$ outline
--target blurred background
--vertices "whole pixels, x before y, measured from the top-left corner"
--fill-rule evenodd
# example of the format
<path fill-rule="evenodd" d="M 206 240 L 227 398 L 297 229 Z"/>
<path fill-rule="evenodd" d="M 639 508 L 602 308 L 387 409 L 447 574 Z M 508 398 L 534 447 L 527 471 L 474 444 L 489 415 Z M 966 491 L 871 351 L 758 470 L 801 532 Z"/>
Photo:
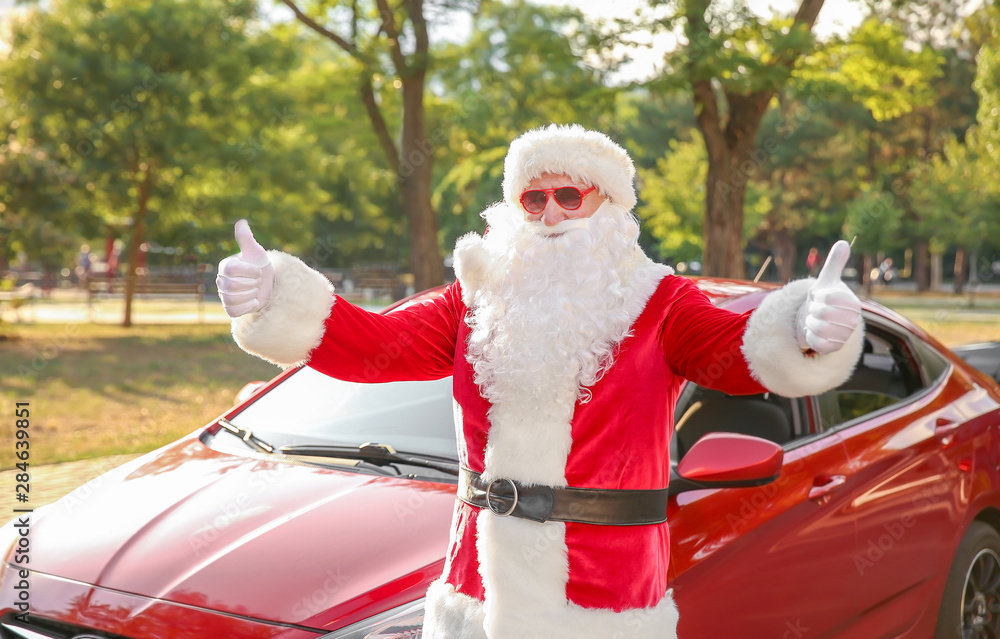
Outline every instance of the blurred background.
<path fill-rule="evenodd" d="M 877 298 L 951 344 L 1000 338 L 1000 11 L 990 0 L 651 0 L 556 2 L 469 0 L 4 0 L 0 5 L 0 267 L 0 396 L 5 411 L 26 398 L 36 403 L 37 464 L 144 452 L 202 425 L 229 405 L 242 384 L 277 372 L 234 347 L 213 286 L 217 262 L 237 250 L 232 225 L 245 216 L 263 246 L 290 251 L 325 273 L 344 295 L 374 307 L 452 278 L 450 252 L 458 235 L 484 229 L 478 213 L 501 196 L 502 163 L 510 140 L 531 127 L 573 122 L 604 131 L 627 148 L 636 163 L 643 248 L 655 259 L 675 266 L 677 273 L 780 281 L 815 273 L 835 239 L 854 242 L 846 278 L 862 295 Z M 11 451 L 2 449 L 0 468 L 13 467 Z"/>

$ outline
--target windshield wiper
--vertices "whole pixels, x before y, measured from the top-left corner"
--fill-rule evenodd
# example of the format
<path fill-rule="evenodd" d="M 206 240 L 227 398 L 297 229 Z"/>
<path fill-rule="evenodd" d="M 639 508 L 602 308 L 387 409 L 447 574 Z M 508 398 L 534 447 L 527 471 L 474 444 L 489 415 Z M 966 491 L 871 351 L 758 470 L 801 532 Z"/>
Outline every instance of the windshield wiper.
<path fill-rule="evenodd" d="M 293 445 L 281 447 L 277 452 L 287 455 L 307 455 L 351 459 L 357 459 L 379 465 L 387 465 L 398 463 L 438 470 L 455 476 L 459 475 L 459 466 L 457 462 L 430 459 L 425 456 L 414 453 L 398 452 L 389 445 L 367 442 L 358 447 L 329 445 Z"/>
<path fill-rule="evenodd" d="M 259 452 L 268 453 L 274 453 L 274 446 L 255 436 L 249 429 L 237 426 L 223 418 L 217 421 L 222 426 L 224 430 L 237 436 L 249 446 Z"/>

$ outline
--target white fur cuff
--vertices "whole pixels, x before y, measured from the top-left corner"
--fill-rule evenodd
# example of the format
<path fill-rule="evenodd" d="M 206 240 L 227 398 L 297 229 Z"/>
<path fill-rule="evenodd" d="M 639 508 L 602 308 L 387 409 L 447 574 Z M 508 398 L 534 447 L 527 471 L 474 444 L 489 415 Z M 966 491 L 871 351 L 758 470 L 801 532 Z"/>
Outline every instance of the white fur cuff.
<path fill-rule="evenodd" d="M 325 330 L 325 322 L 331 311 L 334 301 L 334 288 L 327 278 L 295 257 L 279 251 L 267 251 L 275 271 L 275 284 L 269 304 L 259 311 L 235 318 L 232 322 L 232 333 L 237 343 L 243 350 L 284 368 L 297 366 L 305 362 L 321 341 Z"/>
<path fill-rule="evenodd" d="M 795 324 L 797 314 L 815 280 L 808 278 L 794 281 L 768 295 L 750 317 L 743 339 L 742 351 L 753 376 L 771 391 L 786 397 L 797 397 L 821 393 L 840 385 L 850 377 L 863 349 L 864 326 L 862 322 L 840 350 L 827 354 L 805 355 L 797 342 Z"/>
<path fill-rule="evenodd" d="M 470 232 L 457 240 L 453 255 L 453 263 L 456 276 L 461 285 L 463 302 L 468 306 L 472 306 L 475 294 L 482 286 L 488 276 L 492 260 L 490 258 L 484 245 L 484 239 L 476 233 Z"/>

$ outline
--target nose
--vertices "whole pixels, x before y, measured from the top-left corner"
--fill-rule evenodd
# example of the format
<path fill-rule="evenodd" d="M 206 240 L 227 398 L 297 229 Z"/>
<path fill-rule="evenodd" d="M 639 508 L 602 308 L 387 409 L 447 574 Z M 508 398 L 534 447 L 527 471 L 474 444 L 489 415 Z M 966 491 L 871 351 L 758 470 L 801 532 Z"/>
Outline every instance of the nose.
<path fill-rule="evenodd" d="M 541 221 L 547 226 L 553 226 L 569 218 L 568 212 L 556 202 L 555 197 L 550 196 L 547 200 L 545 208 L 541 211 Z"/>

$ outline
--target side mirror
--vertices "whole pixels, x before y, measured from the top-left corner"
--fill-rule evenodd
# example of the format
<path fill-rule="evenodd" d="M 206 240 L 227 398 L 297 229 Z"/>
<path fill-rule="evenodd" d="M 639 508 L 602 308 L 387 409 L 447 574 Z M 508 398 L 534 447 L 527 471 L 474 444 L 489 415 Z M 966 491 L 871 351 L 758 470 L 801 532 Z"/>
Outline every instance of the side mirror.
<path fill-rule="evenodd" d="M 759 486 L 773 482 L 780 475 L 783 461 L 783 449 L 773 442 L 756 437 L 741 434 L 712 432 L 707 434 L 696 442 L 679 463 L 669 485 L 670 494 L 709 488 L 726 488 Z"/>
<path fill-rule="evenodd" d="M 243 403 L 255 394 L 259 390 L 265 386 L 268 382 L 260 381 L 255 381 L 246 384 L 239 390 L 235 397 L 234 405 L 238 405 Z"/>

